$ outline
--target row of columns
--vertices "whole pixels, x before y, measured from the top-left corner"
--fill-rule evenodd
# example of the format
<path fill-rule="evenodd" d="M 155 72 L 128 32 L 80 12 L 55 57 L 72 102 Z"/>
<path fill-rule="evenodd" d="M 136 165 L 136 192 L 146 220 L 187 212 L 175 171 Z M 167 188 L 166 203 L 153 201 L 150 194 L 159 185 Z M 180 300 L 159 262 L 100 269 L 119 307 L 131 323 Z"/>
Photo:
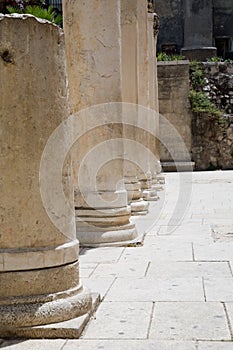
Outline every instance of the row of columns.
<path fill-rule="evenodd" d="M 142 130 L 137 132 L 135 120 L 131 126 L 127 123 L 129 111 L 127 106 L 132 103 L 133 117 L 140 117 L 141 110 L 137 104 L 156 110 L 158 106 L 156 91 L 155 58 L 154 13 L 148 13 L 147 0 L 93 0 L 89 2 L 73 0 L 63 0 L 64 32 L 56 26 L 27 15 L 0 16 L 1 128 L 0 185 L 1 191 L 0 224 L 0 337 L 17 336 L 40 337 L 34 326 L 56 323 L 74 318 L 90 312 L 92 305 L 91 295 L 82 285 L 79 278 L 79 240 L 82 245 L 95 246 L 130 243 L 137 239 L 137 230 L 131 218 L 131 214 L 145 214 L 148 210 L 148 200 L 157 200 L 156 186 L 159 163 L 145 152 L 144 160 L 140 159 L 141 144 L 152 149 L 154 155 L 158 157 L 157 140 L 149 145 L 148 129 L 155 130 L 159 126 L 156 118 L 148 125 L 140 124 Z M 59 168 L 59 156 L 63 152 L 65 161 Z M 132 165 L 130 154 L 136 154 L 136 164 Z M 19 41 L 20 35 L 26 39 Z"/>
<path fill-rule="evenodd" d="M 155 161 L 150 162 L 149 156 L 143 170 L 136 169 L 135 165 L 126 159 L 124 152 L 129 148 L 136 147 L 133 143 L 129 145 L 128 140 L 133 138 L 139 143 L 149 148 L 148 132 L 143 131 L 138 135 L 136 120 L 133 126 L 129 131 L 123 120 L 125 115 L 124 104 L 118 106 L 115 112 L 116 105 L 109 105 L 115 102 L 137 104 L 154 110 L 158 104 L 155 100 L 155 58 L 154 13 L 148 13 L 147 0 L 123 0 L 114 2 L 104 1 L 93 1 L 87 6 L 85 2 L 70 1 L 64 2 L 64 29 L 66 36 L 67 59 L 69 84 L 71 113 L 76 116 L 77 124 L 83 123 L 83 118 L 78 111 L 88 107 L 88 113 L 96 114 L 95 120 L 84 115 L 86 128 L 94 131 L 87 132 L 82 136 L 82 140 L 76 143 L 75 150 L 76 157 L 74 166 L 75 172 L 75 201 L 77 229 L 77 235 L 82 245 L 94 246 L 125 242 L 130 242 L 137 237 L 136 227 L 130 218 L 132 214 L 146 214 L 148 210 L 148 204 L 145 200 L 158 200 L 157 192 L 152 180 L 156 176 Z M 93 168 L 93 162 L 100 162 L 98 151 L 105 154 L 105 159 L 115 160 L 105 165 L 98 174 L 94 174 Z M 80 179 L 80 165 L 83 158 L 88 152 L 96 153 L 96 157 L 90 155 L 91 163 L 86 159 L 85 168 Z M 93 109 L 92 105 L 108 104 L 108 108 Z M 152 132 L 158 125 L 158 117 L 152 120 Z M 82 193 L 79 183 L 86 180 L 87 185 Z M 125 186 L 116 189 L 117 184 L 124 178 Z M 153 151 L 158 153 L 157 141 L 153 140 Z M 111 139 L 123 139 L 123 142 L 106 142 Z M 135 119 L 139 112 L 135 106 Z M 98 182 L 92 181 L 94 175 Z M 102 146 L 97 148 L 97 143 Z M 98 115 L 101 109 L 101 117 Z M 149 125 L 145 125 L 145 131 Z"/>

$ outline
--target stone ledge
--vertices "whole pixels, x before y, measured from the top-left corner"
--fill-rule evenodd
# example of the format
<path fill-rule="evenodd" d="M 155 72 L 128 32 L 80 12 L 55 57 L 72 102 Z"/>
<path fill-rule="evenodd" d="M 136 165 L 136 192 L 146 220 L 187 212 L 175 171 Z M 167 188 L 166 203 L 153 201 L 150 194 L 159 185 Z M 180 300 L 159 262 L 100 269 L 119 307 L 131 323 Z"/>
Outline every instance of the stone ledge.
<path fill-rule="evenodd" d="M 189 65 L 189 60 L 176 60 L 172 61 L 159 61 L 157 62 L 157 66 L 167 66 L 182 65 Z"/>

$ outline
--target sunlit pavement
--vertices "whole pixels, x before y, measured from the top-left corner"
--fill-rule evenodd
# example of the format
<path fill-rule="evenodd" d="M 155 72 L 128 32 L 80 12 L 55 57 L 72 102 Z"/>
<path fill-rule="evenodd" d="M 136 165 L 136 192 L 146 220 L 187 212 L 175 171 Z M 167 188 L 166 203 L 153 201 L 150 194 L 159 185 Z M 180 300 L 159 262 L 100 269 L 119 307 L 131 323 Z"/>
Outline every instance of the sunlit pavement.
<path fill-rule="evenodd" d="M 159 192 L 160 200 L 156 202 L 150 202 L 150 212 L 147 216 L 135 218 L 139 233 L 146 232 L 143 246 L 135 247 L 120 247 L 89 249 L 82 249 L 80 253 L 80 263 L 82 282 L 93 291 L 101 294 L 102 301 L 95 315 L 89 323 L 80 340 L 50 340 L 2 341 L 0 347 L 7 349 L 48 349 L 71 350 L 75 349 L 88 350 L 104 349 L 113 350 L 233 350 L 233 178 L 233 171 L 213 171 L 209 172 L 181 173 L 170 173 L 165 175 L 166 179 L 164 190 Z"/>

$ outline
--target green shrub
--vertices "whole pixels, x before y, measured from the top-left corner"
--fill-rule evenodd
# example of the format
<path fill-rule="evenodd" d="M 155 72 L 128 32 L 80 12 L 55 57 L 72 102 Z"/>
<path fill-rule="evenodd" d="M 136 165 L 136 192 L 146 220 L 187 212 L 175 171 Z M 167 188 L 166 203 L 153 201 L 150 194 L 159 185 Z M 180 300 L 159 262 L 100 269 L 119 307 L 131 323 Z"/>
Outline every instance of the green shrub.
<path fill-rule="evenodd" d="M 191 89 L 189 93 L 189 97 L 191 105 L 191 107 L 193 111 L 198 113 L 202 112 L 209 113 L 215 116 L 219 116 L 218 117 L 221 115 L 221 111 L 216 107 L 214 103 L 212 103 L 204 93 L 200 91 L 196 91 Z"/>
<path fill-rule="evenodd" d="M 213 57 L 212 57 L 208 59 L 207 58 L 207 62 L 220 62 L 224 60 L 220 57 L 216 56 L 215 56 Z"/>
<path fill-rule="evenodd" d="M 166 53 L 165 52 L 161 52 L 157 54 L 157 60 L 160 61 L 167 61 L 167 57 L 168 57 Z"/>
<path fill-rule="evenodd" d="M 54 11 L 52 6 L 49 6 L 48 9 L 44 8 L 40 6 L 33 6 L 27 5 L 29 6 L 26 6 L 24 10 L 23 10 L 18 7 L 16 7 L 8 6 L 7 9 L 9 12 L 10 13 L 30 14 L 38 18 L 44 19 L 49 21 L 57 25 L 61 25 L 62 21 L 62 15 L 60 14 L 58 14 Z"/>
<path fill-rule="evenodd" d="M 180 60 L 184 60 L 185 58 L 184 56 L 178 55 L 168 55 L 164 52 L 161 52 L 157 54 L 157 60 L 160 61 L 169 61 Z"/>
<path fill-rule="evenodd" d="M 205 83 L 204 77 L 204 73 L 201 66 L 201 63 L 196 61 L 191 61 L 190 64 L 190 79 L 192 87 L 195 90 L 200 90 L 200 89 Z"/>

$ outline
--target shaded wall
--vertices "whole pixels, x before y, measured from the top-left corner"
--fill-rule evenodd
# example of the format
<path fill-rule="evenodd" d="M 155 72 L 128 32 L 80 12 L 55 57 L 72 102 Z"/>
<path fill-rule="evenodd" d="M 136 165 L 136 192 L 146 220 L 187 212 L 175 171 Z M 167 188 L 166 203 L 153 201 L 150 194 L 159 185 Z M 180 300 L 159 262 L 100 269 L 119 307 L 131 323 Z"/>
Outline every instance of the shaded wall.
<path fill-rule="evenodd" d="M 189 90 L 189 61 L 173 61 L 171 62 L 158 62 L 157 66 L 158 68 L 158 86 L 159 98 L 160 114 L 168 120 L 177 130 L 183 139 L 188 151 L 191 152 L 191 116 L 188 96 Z M 173 149 L 176 143 L 176 139 L 174 134 L 167 135 L 168 131 L 167 128 L 162 119 L 160 119 L 160 134 L 164 134 L 168 140 L 167 147 Z M 161 161 L 166 162 L 173 161 L 168 151 L 165 146 L 161 145 L 160 152 Z M 187 156 L 185 152 L 179 149 L 176 154 L 176 160 L 183 161 L 187 161 Z"/>
<path fill-rule="evenodd" d="M 160 18 L 160 29 L 158 37 L 158 46 L 157 44 L 158 51 L 162 51 L 162 44 L 169 44 L 175 43 L 177 47 L 177 52 L 183 47 L 184 41 L 184 17 L 183 4 L 183 0 L 155 0 L 155 9 L 158 14 Z"/>

